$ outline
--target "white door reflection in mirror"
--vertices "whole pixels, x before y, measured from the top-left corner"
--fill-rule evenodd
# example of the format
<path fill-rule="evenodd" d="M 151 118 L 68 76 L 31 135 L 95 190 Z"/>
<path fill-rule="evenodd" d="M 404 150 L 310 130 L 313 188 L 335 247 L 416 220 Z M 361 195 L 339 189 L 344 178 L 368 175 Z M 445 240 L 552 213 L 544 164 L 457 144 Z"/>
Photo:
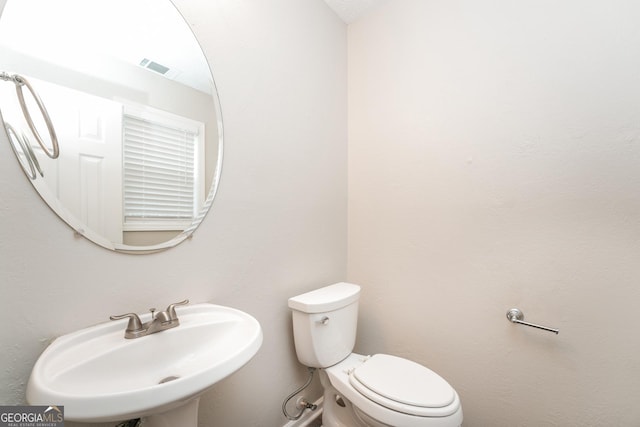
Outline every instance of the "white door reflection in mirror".
<path fill-rule="evenodd" d="M 64 147 L 58 159 L 49 161 L 44 179 L 57 197 L 67 210 L 90 229 L 115 243 L 123 243 L 122 217 L 122 154 L 121 145 L 122 123 L 122 106 L 116 102 L 43 82 L 34 81 L 42 97 L 47 100 L 47 109 L 58 130 L 58 136 Z"/>

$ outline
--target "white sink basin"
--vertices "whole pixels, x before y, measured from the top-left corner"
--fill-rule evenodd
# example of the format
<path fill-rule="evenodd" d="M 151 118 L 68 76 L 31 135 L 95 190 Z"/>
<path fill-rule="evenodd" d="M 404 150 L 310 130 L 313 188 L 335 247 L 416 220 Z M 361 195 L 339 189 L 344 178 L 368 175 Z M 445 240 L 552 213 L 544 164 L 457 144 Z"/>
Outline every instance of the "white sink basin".
<path fill-rule="evenodd" d="M 86 422 L 117 421 L 170 411 L 197 397 L 217 382 L 241 368 L 256 354 L 262 343 L 262 330 L 256 319 L 245 313 L 231 308 L 209 304 L 197 304 L 175 308 L 181 324 L 177 327 L 136 339 L 124 339 L 127 320 L 107 322 L 59 337 L 43 352 L 33 369 L 27 389 L 27 400 L 30 404 L 45 405 L 64 405 L 65 420 Z M 143 322 L 151 319 L 148 314 L 140 316 Z"/>

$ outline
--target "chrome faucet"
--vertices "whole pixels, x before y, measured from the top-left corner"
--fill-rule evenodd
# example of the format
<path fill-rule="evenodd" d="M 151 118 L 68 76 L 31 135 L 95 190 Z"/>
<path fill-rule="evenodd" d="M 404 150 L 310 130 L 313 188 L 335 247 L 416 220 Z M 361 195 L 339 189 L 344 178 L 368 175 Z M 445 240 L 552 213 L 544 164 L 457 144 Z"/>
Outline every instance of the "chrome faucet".
<path fill-rule="evenodd" d="M 119 315 L 110 316 L 110 320 L 117 320 L 129 318 L 127 326 L 125 330 L 125 339 L 131 339 L 138 338 L 179 326 L 179 320 L 175 310 L 175 306 L 189 304 L 189 299 L 183 301 L 171 304 L 167 307 L 166 311 L 155 313 L 155 308 L 150 308 L 151 316 L 151 320 L 147 322 L 142 323 L 139 317 L 136 313 L 130 313 Z"/>

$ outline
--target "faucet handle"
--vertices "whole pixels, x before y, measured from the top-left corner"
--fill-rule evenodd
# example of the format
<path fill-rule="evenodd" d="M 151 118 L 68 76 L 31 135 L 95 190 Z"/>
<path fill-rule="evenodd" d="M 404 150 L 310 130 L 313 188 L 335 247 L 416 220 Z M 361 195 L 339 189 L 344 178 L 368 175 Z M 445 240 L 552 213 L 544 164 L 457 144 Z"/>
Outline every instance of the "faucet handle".
<path fill-rule="evenodd" d="M 137 314 L 133 313 L 128 313 L 126 314 L 109 316 L 111 320 L 118 320 L 126 318 L 130 318 L 125 332 L 137 332 L 143 329 L 141 320 Z"/>
<path fill-rule="evenodd" d="M 168 320 L 170 321 L 174 321 L 178 320 L 178 318 L 175 310 L 175 306 L 180 305 L 186 305 L 190 302 L 187 298 L 186 300 L 179 302 L 171 304 L 168 306 L 166 311 L 168 314 Z"/>

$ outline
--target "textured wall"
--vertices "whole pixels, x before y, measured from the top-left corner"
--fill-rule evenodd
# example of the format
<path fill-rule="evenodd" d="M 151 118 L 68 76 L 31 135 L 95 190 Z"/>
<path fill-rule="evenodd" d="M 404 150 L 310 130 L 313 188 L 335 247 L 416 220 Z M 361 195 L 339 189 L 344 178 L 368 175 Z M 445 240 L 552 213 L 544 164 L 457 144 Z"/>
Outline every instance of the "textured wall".
<path fill-rule="evenodd" d="M 264 345 L 252 362 L 204 396 L 201 402 L 201 426 L 282 426 L 286 421 L 280 411 L 281 400 L 305 380 L 307 371 L 295 359 L 286 298 L 346 278 L 346 27 L 321 0 L 246 0 L 240 1 L 180 0 L 175 2 L 195 31 L 212 66 L 221 99 L 225 136 L 224 164 L 220 190 L 212 210 L 192 239 L 164 253 L 141 256 L 114 254 L 78 237 L 39 200 L 16 162 L 3 131 L 0 136 L 0 284 L 3 306 L 0 316 L 0 404 L 23 403 L 26 382 L 34 362 L 52 338 L 90 324 L 106 321 L 110 314 L 145 310 L 188 298 L 195 302 L 212 302 L 239 308 L 257 317 L 264 329 Z"/>
<path fill-rule="evenodd" d="M 349 280 L 363 285 L 358 349 L 363 352 L 392 352 L 415 359 L 444 375 L 462 395 L 466 426 L 631 426 L 640 424 L 639 342 L 635 311 L 640 299 L 640 80 L 639 3 L 631 1 L 498 1 L 405 0 L 389 2 L 349 27 Z M 528 320 L 560 328 L 559 335 L 510 324 L 504 314 L 514 306 L 523 310 Z"/>

